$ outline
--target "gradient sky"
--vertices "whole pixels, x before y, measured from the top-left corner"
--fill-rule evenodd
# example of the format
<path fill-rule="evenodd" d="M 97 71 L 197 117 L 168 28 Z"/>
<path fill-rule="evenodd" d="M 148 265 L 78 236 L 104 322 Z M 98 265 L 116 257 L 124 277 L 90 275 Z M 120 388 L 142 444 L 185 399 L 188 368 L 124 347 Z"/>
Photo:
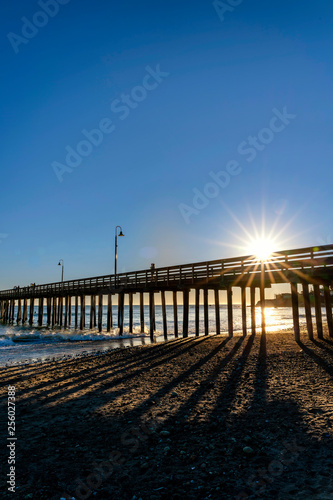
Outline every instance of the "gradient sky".
<path fill-rule="evenodd" d="M 333 25 L 333 3 L 320 0 L 316 2 L 245 0 L 221 19 L 210 0 L 158 2 L 63 0 L 58 12 L 24 42 L 15 36 L 22 36 L 26 19 L 43 23 L 46 17 L 35 14 L 42 9 L 36 0 L 4 1 L 1 5 L 2 108 L 1 135 L 1 218 L 0 222 L 1 290 L 20 284 L 57 282 L 60 278 L 59 258 L 65 261 L 65 280 L 113 273 L 115 225 L 121 225 L 126 236 L 119 241 L 118 271 L 149 268 L 151 261 L 160 266 L 245 255 L 249 236 L 261 231 L 263 218 L 267 234 L 273 229 L 277 250 L 332 243 L 333 119 L 332 81 Z M 65 163 L 66 145 L 74 149 L 84 138 L 82 130 L 92 131 L 106 118 L 111 119 L 114 128 L 72 172 L 65 172 L 60 183 L 52 166 L 53 162 Z M 208 173 L 224 171 L 231 160 L 238 162 L 239 173 L 230 177 L 230 182 L 185 222 L 179 208 L 183 204 L 193 207 L 194 188 L 202 193 L 212 179 Z M 110 107 L 144 81 L 148 66 L 154 70 L 158 65 L 167 76 L 127 113 L 116 112 Z M 284 129 L 269 136 L 261 130 L 269 127 L 275 110 L 282 112 L 284 108 L 294 116 Z M 270 140 L 249 162 L 250 153 L 241 154 L 237 148 L 259 133 Z"/>

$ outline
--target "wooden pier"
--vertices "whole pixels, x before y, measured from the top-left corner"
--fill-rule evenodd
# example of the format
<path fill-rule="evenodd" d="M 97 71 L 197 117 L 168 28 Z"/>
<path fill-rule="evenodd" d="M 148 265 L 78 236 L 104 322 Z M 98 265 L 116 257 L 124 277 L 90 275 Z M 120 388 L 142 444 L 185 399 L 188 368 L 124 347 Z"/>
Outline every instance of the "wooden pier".
<path fill-rule="evenodd" d="M 220 307 L 220 290 L 226 290 L 228 334 L 232 338 L 234 329 L 233 316 L 233 289 L 238 286 L 241 290 L 242 332 L 245 337 L 248 333 L 247 318 L 246 290 L 250 289 L 250 302 L 251 334 L 256 333 L 255 300 L 256 289 L 260 291 L 261 311 L 261 332 L 265 333 L 265 317 L 264 310 L 265 290 L 275 284 L 288 283 L 290 287 L 295 340 L 300 340 L 299 313 L 299 288 L 303 294 L 308 335 L 311 340 L 314 335 L 313 320 L 315 320 L 317 338 L 323 338 L 322 297 L 323 296 L 329 335 L 333 338 L 333 322 L 330 290 L 333 283 L 333 245 L 327 245 L 275 252 L 268 260 L 262 261 L 253 256 L 238 257 L 197 263 L 157 268 L 118 274 L 116 281 L 114 275 L 109 275 L 12 289 L 0 291 L 0 318 L 1 322 L 33 325 L 34 317 L 34 307 L 38 306 L 38 326 L 73 328 L 81 329 L 98 327 L 100 333 L 102 329 L 103 300 L 107 296 L 107 333 L 114 327 L 118 327 L 121 336 L 124 330 L 124 307 L 126 295 L 129 309 L 129 328 L 131 332 L 136 325 L 143 332 L 145 327 L 144 308 L 144 297 L 148 298 L 150 338 L 154 340 L 155 322 L 155 295 L 160 294 L 161 298 L 164 338 L 167 339 L 168 331 L 165 292 L 172 292 L 173 300 L 173 332 L 176 339 L 179 334 L 178 311 L 178 292 L 182 293 L 183 321 L 181 331 L 183 337 L 187 337 L 189 332 L 189 302 L 190 290 L 195 290 L 195 335 L 200 336 L 200 298 L 203 294 L 204 334 L 209 335 L 209 314 L 208 291 L 213 290 L 215 304 L 216 334 L 220 333 L 221 312 Z M 133 295 L 138 293 L 140 308 L 140 321 L 138 326 L 133 323 Z M 309 285 L 313 285 L 314 295 L 315 318 L 312 318 L 309 290 Z M 90 325 L 86 324 L 86 296 L 90 296 Z M 117 324 L 113 324 L 112 305 L 117 305 Z M 42 324 L 46 307 L 46 325 Z M 72 317 L 72 303 L 74 307 L 74 317 Z"/>

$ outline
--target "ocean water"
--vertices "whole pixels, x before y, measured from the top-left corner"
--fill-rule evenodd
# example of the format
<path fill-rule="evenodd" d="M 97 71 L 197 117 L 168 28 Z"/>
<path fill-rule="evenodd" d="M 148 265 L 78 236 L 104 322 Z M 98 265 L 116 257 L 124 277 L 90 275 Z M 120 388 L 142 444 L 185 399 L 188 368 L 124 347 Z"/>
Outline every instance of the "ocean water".
<path fill-rule="evenodd" d="M 89 353 L 99 353 L 110 349 L 149 344 L 149 307 L 145 306 L 144 310 L 145 320 L 145 332 L 140 332 L 140 311 L 139 306 L 133 306 L 133 331 L 129 332 L 129 310 L 125 305 L 124 318 L 124 333 L 120 337 L 118 328 L 113 328 L 110 333 L 106 332 L 107 306 L 103 306 L 103 330 L 100 334 L 96 328 L 81 330 L 73 328 L 74 316 L 74 305 L 72 311 L 72 326 L 66 329 L 58 327 L 52 329 L 44 327 L 0 324 L 0 366 L 37 362 L 83 355 Z M 291 329 L 293 326 L 291 308 L 266 308 L 265 312 L 267 333 Z M 163 341 L 162 310 L 161 306 L 155 305 L 155 318 L 156 328 L 154 341 L 159 342 Z M 235 334 L 242 331 L 241 305 L 233 305 L 233 321 Z M 168 330 L 168 339 L 174 338 L 174 329 L 173 306 L 166 306 Z M 227 305 L 220 305 L 221 334 L 227 334 Z M 189 306 L 189 336 L 193 336 L 195 332 L 195 306 Z M 210 334 L 215 334 L 215 306 L 209 306 L 209 330 Z M 178 332 L 180 338 L 182 334 L 183 307 L 178 305 Z M 200 306 L 200 333 L 204 334 L 204 315 L 203 306 Z M 261 313 L 260 308 L 256 308 L 256 329 L 260 333 Z M 300 308 L 300 325 L 306 325 L 304 308 Z M 247 306 L 247 326 L 249 333 L 251 328 L 250 309 Z M 86 306 L 86 325 L 90 325 L 90 307 Z M 113 306 L 113 324 L 117 323 L 117 307 Z M 37 324 L 38 307 L 34 312 L 34 324 Z M 43 323 L 46 324 L 46 306 L 44 312 Z M 325 320 L 325 311 L 323 307 L 322 313 Z M 312 313 L 314 318 L 314 309 Z"/>

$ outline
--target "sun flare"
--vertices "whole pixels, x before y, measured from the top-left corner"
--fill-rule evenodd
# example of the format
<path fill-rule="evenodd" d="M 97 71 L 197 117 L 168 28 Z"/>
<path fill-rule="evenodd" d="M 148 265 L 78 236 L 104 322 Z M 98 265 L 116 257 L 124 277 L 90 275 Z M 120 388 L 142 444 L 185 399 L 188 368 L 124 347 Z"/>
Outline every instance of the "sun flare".
<path fill-rule="evenodd" d="M 263 237 L 261 238 L 255 239 L 250 242 L 248 246 L 248 253 L 255 256 L 260 260 L 265 260 L 269 259 L 276 248 L 276 244 L 274 240 L 267 238 Z"/>

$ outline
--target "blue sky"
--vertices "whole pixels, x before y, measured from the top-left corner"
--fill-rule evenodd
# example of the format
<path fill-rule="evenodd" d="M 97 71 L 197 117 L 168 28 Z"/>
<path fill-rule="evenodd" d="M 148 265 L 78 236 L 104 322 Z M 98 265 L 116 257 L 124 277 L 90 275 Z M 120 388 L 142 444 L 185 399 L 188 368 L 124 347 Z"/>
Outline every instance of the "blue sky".
<path fill-rule="evenodd" d="M 211 1 L 126 2 L 63 0 L 54 16 L 35 15 L 43 9 L 36 1 L 2 2 L 1 31 L 2 77 L 0 82 L 2 99 L 1 142 L 1 198 L 0 245 L 1 267 L 0 287 L 57 281 L 60 277 L 59 258 L 65 261 L 65 279 L 113 273 L 115 225 L 121 225 L 126 236 L 119 241 L 118 271 L 147 268 L 152 261 L 158 266 L 245 255 L 248 237 L 261 230 L 264 217 L 267 234 L 274 227 L 277 249 L 304 247 L 332 241 L 332 155 L 333 151 L 332 54 L 333 5 L 328 1 L 302 2 L 244 0 L 221 20 Z M 91 148 L 78 166 L 64 173 L 60 182 L 52 166 L 56 162 L 66 165 L 66 146 L 75 149 L 85 137 L 81 132 L 95 130 L 104 119 L 111 121 L 114 131 L 102 134 L 102 143 Z M 239 174 L 231 175 L 227 186 L 219 187 L 215 197 L 202 202 L 200 209 L 193 205 L 194 190 L 202 194 L 212 180 L 210 172 L 225 172 L 229 161 L 237 161 Z M 282 113 L 284 108 L 292 117 L 280 132 L 267 132 L 275 111 Z M 248 162 L 250 154 L 240 154 L 239 145 L 259 136 L 266 140 L 266 145 L 259 141 L 254 160 Z M 114 112 L 110 106 L 135 92 L 127 113 Z M 43 24 L 22 42 L 26 20 Z M 146 75 L 158 68 L 164 74 L 160 82 Z M 144 80 L 155 89 L 141 91 Z M 185 207 L 190 217 L 183 217 L 180 207 Z"/>

